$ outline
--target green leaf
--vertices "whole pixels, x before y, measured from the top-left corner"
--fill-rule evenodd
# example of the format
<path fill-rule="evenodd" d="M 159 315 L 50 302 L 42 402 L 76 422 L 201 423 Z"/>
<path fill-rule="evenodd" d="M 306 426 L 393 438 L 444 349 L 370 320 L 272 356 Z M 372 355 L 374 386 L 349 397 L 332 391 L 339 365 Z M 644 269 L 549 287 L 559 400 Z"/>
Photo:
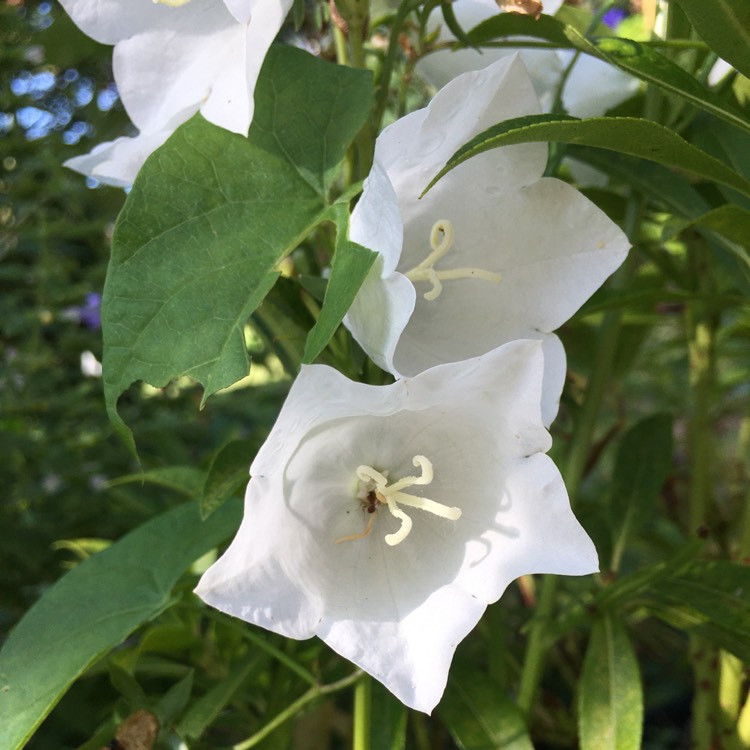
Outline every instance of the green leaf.
<path fill-rule="evenodd" d="M 645 599 L 646 605 L 653 613 L 673 626 L 692 634 L 697 635 L 734 654 L 745 662 L 750 661 L 750 567 L 725 561 L 704 562 L 695 562 L 684 573 L 662 579 L 650 588 Z"/>
<path fill-rule="evenodd" d="M 369 272 L 377 257 L 377 253 L 349 240 L 347 236 L 349 215 L 348 208 L 339 204 L 337 212 L 337 236 L 336 249 L 320 315 L 307 338 L 302 362 L 311 363 L 322 352 L 341 323 Z"/>
<path fill-rule="evenodd" d="M 461 750 L 534 750 L 523 719 L 518 708 L 499 685 L 495 684 L 488 675 L 467 669 L 453 668 L 445 693 L 438 707 L 438 715 L 447 726 Z"/>
<path fill-rule="evenodd" d="M 587 650 L 580 682 L 579 709 L 580 750 L 640 750 L 643 719 L 643 698 L 639 669 L 635 654 L 627 633 L 618 620 L 610 615 L 595 621 Z"/>
<path fill-rule="evenodd" d="M 452 0 L 441 0 L 440 5 L 443 18 L 448 28 L 455 38 L 465 45 L 472 46 L 470 41 L 466 33 L 458 21 L 452 7 Z"/>
<path fill-rule="evenodd" d="M 750 182 L 719 160 L 696 148 L 667 128 L 654 122 L 633 118 L 620 117 L 580 119 L 561 115 L 545 114 L 516 118 L 500 123 L 485 130 L 456 151 L 424 191 L 423 195 L 445 174 L 469 159 L 493 148 L 529 142 L 552 141 L 602 148 L 646 159 L 727 185 L 750 197 Z"/>
<path fill-rule="evenodd" d="M 565 25 L 558 20 L 548 15 L 542 15 L 537 21 L 530 16 L 513 13 L 503 13 L 494 16 L 482 22 L 467 33 L 467 41 L 473 46 L 479 47 L 499 38 L 506 39 L 513 36 L 521 36 L 545 39 L 556 47 L 567 48 L 573 48 L 574 44 L 565 34 Z"/>
<path fill-rule="evenodd" d="M 205 480 L 206 474 L 204 470 L 189 466 L 172 466 L 147 471 L 135 474 L 118 477 L 108 482 L 108 487 L 131 483 L 145 483 L 152 484 L 173 490 L 188 497 L 197 497 Z"/>
<path fill-rule="evenodd" d="M 649 519 L 672 468 L 672 416 L 667 414 L 657 414 L 640 421 L 626 432 L 619 444 L 613 477 L 609 518 L 613 528 L 614 542 L 612 568 L 616 570 L 623 551 L 631 535 Z"/>
<path fill-rule="evenodd" d="M 242 488 L 246 486 L 249 480 L 249 467 L 260 445 L 258 440 L 250 438 L 231 441 L 223 446 L 214 459 L 207 475 L 200 501 L 200 509 L 202 518 L 206 518 L 213 513 L 230 498 Z"/>
<path fill-rule="evenodd" d="M 233 665 L 228 675 L 222 679 L 188 708 L 178 725 L 177 732 L 181 737 L 189 740 L 198 739 L 213 722 L 243 684 L 259 661 L 258 653 L 253 653 L 238 663 Z"/>
<path fill-rule="evenodd" d="M 373 680 L 371 684 L 371 713 L 375 720 L 371 722 L 369 750 L 406 750 L 407 708 L 397 699 L 381 684 Z"/>
<path fill-rule="evenodd" d="M 730 248 L 740 262 L 750 269 L 750 211 L 737 205 L 727 204 L 710 211 L 691 221 L 683 221 L 669 226 L 668 231 L 663 235 L 663 239 L 669 239 L 693 227 L 702 227 L 708 229 L 724 238 L 726 246 Z"/>
<path fill-rule="evenodd" d="M 116 225 L 102 308 L 104 347 L 104 388 L 109 415 L 119 433 L 134 451 L 132 436 L 117 413 L 118 395 L 139 379 L 160 387 L 177 377 L 188 375 L 204 385 L 204 398 L 246 376 L 249 366 L 242 327 L 278 278 L 277 265 L 329 213 L 328 193 L 346 149 L 370 111 L 372 92 L 369 73 L 330 64 L 289 46 L 277 46 L 268 53 L 256 87 L 255 116 L 247 139 L 209 124 L 197 115 L 178 129 L 163 147 L 150 156 L 139 174 Z"/>
<path fill-rule="evenodd" d="M 683 178 L 674 172 L 654 163 L 649 163 L 626 155 L 574 146 L 569 148 L 569 154 L 603 171 L 632 186 L 644 195 L 667 207 L 670 211 L 690 219 L 698 218 L 709 211 L 711 205 Z M 722 264 L 726 267 L 729 276 L 746 296 L 750 296 L 750 268 L 743 253 L 738 250 L 732 241 L 724 239 L 721 234 L 707 234 L 712 241 L 711 246 Z M 678 231 L 682 225 L 674 227 Z"/>
<path fill-rule="evenodd" d="M 115 690 L 126 700 L 129 707 L 132 710 L 143 708 L 148 705 L 148 700 L 142 688 L 132 673 L 127 670 L 113 661 L 109 661 L 108 668 L 111 683 Z"/>
<path fill-rule="evenodd" d="M 564 32 L 578 49 L 606 61 L 635 76 L 689 102 L 695 106 L 728 122 L 746 131 L 750 131 L 750 121 L 715 93 L 669 59 L 652 48 L 632 40 L 612 37 L 587 38 L 568 25 Z"/>
<path fill-rule="evenodd" d="M 746 76 L 750 77 L 750 0 L 713 0 L 709 3 L 704 0 L 677 0 L 695 29 L 701 37 L 714 51 Z"/>
<path fill-rule="evenodd" d="M 180 577 L 194 561 L 228 537 L 238 526 L 241 513 L 240 503 L 228 504 L 202 523 L 196 502 L 179 506 L 146 523 L 103 551 L 83 562 L 53 585 L 17 624 L 0 651 L 0 714 L 4 717 L 0 725 L 0 746 L 5 750 L 19 750 L 74 680 L 95 661 L 129 636 L 134 629 L 170 606 L 172 589 Z"/>
<path fill-rule="evenodd" d="M 749 263 L 750 239 L 750 210 L 731 204 L 727 204 L 710 211 L 697 219 L 692 223 L 711 230 L 721 235 L 727 239 L 742 246 L 745 250 L 742 254 L 742 258 L 745 263 Z"/>
<path fill-rule="evenodd" d="M 154 711 L 161 725 L 165 725 L 173 723 L 176 717 L 182 713 L 190 698 L 193 687 L 194 670 L 191 669 L 186 676 L 173 685 L 160 700 Z"/>

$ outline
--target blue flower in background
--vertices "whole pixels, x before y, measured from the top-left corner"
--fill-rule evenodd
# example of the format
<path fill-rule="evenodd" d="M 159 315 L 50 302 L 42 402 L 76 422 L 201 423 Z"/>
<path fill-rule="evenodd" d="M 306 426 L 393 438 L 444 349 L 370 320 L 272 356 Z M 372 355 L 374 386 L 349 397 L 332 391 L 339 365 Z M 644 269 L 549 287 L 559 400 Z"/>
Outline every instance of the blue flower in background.
<path fill-rule="evenodd" d="M 86 295 L 84 304 L 77 308 L 78 316 L 79 321 L 88 328 L 94 330 L 99 330 L 101 327 L 101 294 L 95 292 L 91 292 Z"/>
<path fill-rule="evenodd" d="M 602 19 L 603 23 L 609 27 L 614 29 L 624 20 L 628 17 L 629 13 L 626 9 L 619 7 L 613 7 L 605 13 Z"/>

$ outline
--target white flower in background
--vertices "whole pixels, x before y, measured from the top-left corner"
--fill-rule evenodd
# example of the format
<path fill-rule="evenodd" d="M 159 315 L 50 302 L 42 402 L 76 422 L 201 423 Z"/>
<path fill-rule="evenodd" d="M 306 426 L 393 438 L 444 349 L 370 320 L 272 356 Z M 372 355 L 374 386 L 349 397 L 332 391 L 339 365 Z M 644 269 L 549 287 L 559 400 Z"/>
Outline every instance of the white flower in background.
<path fill-rule="evenodd" d="M 490 126 L 511 118 L 538 113 L 538 104 L 523 64 L 515 56 L 503 58 L 487 68 L 459 76 L 439 92 L 428 107 L 400 119 L 381 133 L 375 147 L 375 164 L 351 218 L 350 239 L 380 254 L 344 321 L 364 350 L 379 366 L 398 376 L 412 376 L 432 366 L 476 356 L 514 339 L 535 337 L 544 341 L 546 370 L 543 404 L 545 423 L 554 419 L 565 374 L 565 355 L 558 338 L 549 333 L 564 323 L 622 262 L 630 245 L 622 231 L 585 197 L 563 181 L 542 177 L 547 158 L 547 144 L 533 143 L 492 150 L 465 162 L 447 175 L 420 201 L 419 195 L 459 146 Z"/>
<path fill-rule="evenodd" d="M 102 365 L 101 363 L 92 352 L 87 350 L 81 353 L 80 358 L 80 366 L 82 374 L 86 377 L 99 378 L 102 376 Z"/>
<path fill-rule="evenodd" d="M 379 387 L 355 383 L 325 365 L 302 367 L 270 436 L 252 464 L 243 522 L 228 551 L 205 573 L 195 592 L 211 606 L 287 637 L 302 639 L 318 634 L 330 647 L 374 676 L 407 705 L 429 713 L 441 698 L 455 648 L 514 578 L 530 573 L 587 574 L 597 570 L 597 556 L 592 543 L 572 513 L 561 476 L 546 452 L 552 442 L 541 421 L 540 405 L 543 359 L 539 341 L 514 341 L 479 358 L 434 368 L 410 379 Z"/>
<path fill-rule="evenodd" d="M 562 101 L 567 113 L 579 117 L 598 116 L 629 98 L 637 91 L 639 84 L 635 78 L 604 62 L 583 53 L 576 62 L 564 86 Z M 438 89 L 460 74 L 482 68 L 517 51 L 510 48 L 483 48 L 481 52 L 473 49 L 439 50 L 422 58 L 416 66 L 417 73 Z M 572 50 L 523 49 L 518 52 L 527 68 L 543 110 L 548 111 L 552 108 L 565 71 L 575 56 Z M 496 0 L 456 0 L 452 5 L 457 21 L 466 32 L 499 12 Z M 438 41 L 455 41 L 454 37 L 443 20 L 441 11 L 437 8 L 431 15 L 428 26 L 439 31 Z M 544 0 L 544 14 L 552 15 L 563 5 L 563 0 Z"/>
<path fill-rule="evenodd" d="M 147 156 L 162 144 L 177 127 L 198 111 L 209 121 L 230 131 L 246 135 L 253 116 L 255 83 L 267 51 L 279 30 L 292 4 L 291 0 L 92 0 L 61 0 L 62 5 L 82 31 L 101 43 L 115 45 L 113 60 L 114 77 L 125 109 L 140 132 L 137 136 L 99 145 L 90 154 L 68 160 L 65 165 L 109 184 L 124 186 L 131 184 Z"/>

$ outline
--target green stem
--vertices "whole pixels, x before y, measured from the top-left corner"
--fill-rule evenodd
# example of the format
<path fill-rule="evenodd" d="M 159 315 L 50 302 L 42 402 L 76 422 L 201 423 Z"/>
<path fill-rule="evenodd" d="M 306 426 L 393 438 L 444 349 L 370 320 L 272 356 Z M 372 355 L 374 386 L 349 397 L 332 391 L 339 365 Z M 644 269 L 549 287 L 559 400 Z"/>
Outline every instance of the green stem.
<path fill-rule="evenodd" d="M 371 722 L 371 702 L 372 684 L 371 679 L 368 675 L 364 675 L 355 685 L 354 696 L 354 723 L 353 750 L 369 750 L 370 746 Z"/>
<path fill-rule="evenodd" d="M 715 395 L 716 365 L 715 360 L 716 352 L 715 345 L 716 319 L 706 303 L 695 301 L 687 310 L 688 346 L 692 406 L 688 428 L 689 453 L 691 472 L 688 501 L 688 531 L 691 536 L 706 525 L 711 504 L 712 486 L 713 446 L 712 411 Z M 693 669 L 692 746 L 696 750 L 708 750 L 713 747 L 716 723 L 719 719 L 719 703 L 720 681 L 718 675 L 719 651 L 708 642 L 694 635 L 690 641 L 689 657 Z M 695 290 L 709 295 L 712 290 L 711 261 L 706 247 L 699 245 L 688 245 L 688 255 Z"/>
<path fill-rule="evenodd" d="M 389 46 L 378 78 L 375 99 L 375 105 L 372 120 L 374 133 L 380 129 L 387 104 L 391 81 L 396 59 L 400 53 L 400 47 L 399 40 L 400 32 L 409 14 L 419 6 L 421 0 L 404 0 L 400 5 L 391 25 L 389 40 Z"/>
<path fill-rule="evenodd" d="M 351 675 L 336 682 L 321 686 L 313 686 L 299 698 L 282 711 L 260 730 L 246 740 L 234 745 L 232 750 L 247 750 L 258 745 L 266 737 L 284 723 L 295 716 L 304 707 L 311 702 L 321 697 L 337 692 L 357 683 L 361 678 L 363 673 L 359 669 Z"/>
<path fill-rule="evenodd" d="M 741 564 L 746 564 L 750 562 L 750 489 L 745 498 L 744 516 L 741 523 L 741 533 L 737 555 L 737 559 Z M 739 432 L 739 441 L 740 463 L 744 468 L 744 476 L 747 478 L 750 473 L 750 417 L 745 417 L 742 421 Z"/>
<path fill-rule="evenodd" d="M 221 626 L 236 631 L 245 639 L 267 653 L 312 686 L 318 686 L 318 680 L 312 673 L 299 664 L 295 660 L 275 646 L 268 642 L 264 637 L 245 625 L 228 618 L 218 611 L 206 608 L 204 614 Z"/>
<path fill-rule="evenodd" d="M 598 334 L 595 359 L 563 474 L 572 507 L 575 502 L 586 467 L 604 394 L 612 371 L 621 323 L 621 310 L 611 310 L 605 314 Z M 518 706 L 527 717 L 531 716 L 545 664 L 548 647 L 547 638 L 547 629 L 553 613 L 559 580 L 558 576 L 548 575 L 543 578 L 535 614 L 532 622 L 522 670 L 518 696 Z M 626 233 L 632 237 L 638 226 L 643 202 L 631 198 L 625 220 Z M 635 256 L 632 251 L 614 279 L 613 287 L 621 287 L 635 271 Z"/>

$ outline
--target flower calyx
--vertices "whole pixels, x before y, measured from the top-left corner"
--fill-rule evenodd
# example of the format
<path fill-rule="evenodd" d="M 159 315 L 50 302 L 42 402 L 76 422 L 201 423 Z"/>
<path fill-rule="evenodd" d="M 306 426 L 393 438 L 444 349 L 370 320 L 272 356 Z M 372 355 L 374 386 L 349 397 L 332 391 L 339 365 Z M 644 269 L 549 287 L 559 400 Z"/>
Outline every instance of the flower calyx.
<path fill-rule="evenodd" d="M 454 246 L 455 234 L 453 224 L 449 219 L 439 219 L 433 226 L 430 233 L 430 240 L 431 252 L 422 262 L 404 274 L 411 282 L 426 281 L 432 283 L 432 288 L 423 295 L 425 300 L 431 301 L 437 299 L 442 291 L 442 281 L 460 279 L 479 279 L 499 284 L 503 278 L 500 274 L 482 269 L 471 267 L 457 268 L 438 272 L 433 266 Z"/>

